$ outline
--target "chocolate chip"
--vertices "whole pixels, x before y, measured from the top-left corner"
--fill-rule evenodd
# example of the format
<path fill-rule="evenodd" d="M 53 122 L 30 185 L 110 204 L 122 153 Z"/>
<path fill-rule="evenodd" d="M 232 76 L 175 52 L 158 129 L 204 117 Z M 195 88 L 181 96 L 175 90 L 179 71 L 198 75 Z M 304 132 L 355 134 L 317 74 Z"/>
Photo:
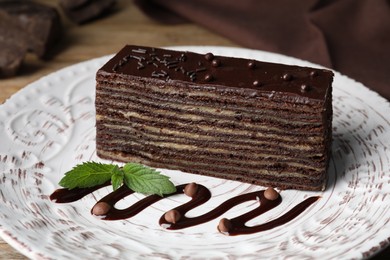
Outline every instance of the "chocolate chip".
<path fill-rule="evenodd" d="M 249 61 L 247 65 L 249 67 L 247 68 L 253 69 L 257 66 L 256 65 L 255 61 Z"/>
<path fill-rule="evenodd" d="M 264 197 L 269 200 L 275 200 L 279 197 L 279 193 L 274 189 L 271 187 L 267 188 L 264 192 Z"/>
<path fill-rule="evenodd" d="M 209 61 L 213 60 L 214 56 L 212 53 L 209 53 L 205 54 L 205 58 L 208 62 Z"/>
<path fill-rule="evenodd" d="M 258 80 L 254 80 L 256 81 L 253 81 L 253 86 L 257 87 L 261 86 L 261 84 Z"/>
<path fill-rule="evenodd" d="M 206 74 L 204 78 L 205 80 L 205 81 L 209 82 L 213 80 L 213 76 L 210 74 Z"/>
<path fill-rule="evenodd" d="M 223 233 L 227 233 L 232 230 L 232 224 L 230 220 L 226 218 L 222 218 L 219 223 L 218 228 L 219 231 Z"/>
<path fill-rule="evenodd" d="M 197 194 L 198 189 L 198 185 L 196 183 L 192 182 L 192 183 L 187 184 L 184 189 L 184 194 L 185 194 L 190 197 L 192 197 Z"/>
<path fill-rule="evenodd" d="M 179 211 L 172 209 L 174 210 L 171 210 L 165 213 L 164 217 L 167 222 L 175 224 L 181 217 L 181 215 Z"/>
<path fill-rule="evenodd" d="M 111 207 L 111 205 L 105 202 L 99 202 L 93 207 L 92 211 L 92 215 L 93 214 L 97 216 L 100 216 L 105 215 L 110 211 Z"/>
<path fill-rule="evenodd" d="M 291 74 L 287 73 L 286 73 L 282 76 L 283 80 L 288 81 L 292 80 L 293 78 Z"/>
<path fill-rule="evenodd" d="M 218 59 L 213 59 L 212 64 L 213 67 L 219 67 L 221 65 L 221 61 Z"/>
<path fill-rule="evenodd" d="M 316 71 L 311 71 L 310 74 L 311 77 L 313 78 L 317 76 L 318 76 L 318 72 Z"/>
<path fill-rule="evenodd" d="M 306 84 L 302 84 L 301 87 L 301 92 L 306 92 L 310 90 L 310 86 Z"/>

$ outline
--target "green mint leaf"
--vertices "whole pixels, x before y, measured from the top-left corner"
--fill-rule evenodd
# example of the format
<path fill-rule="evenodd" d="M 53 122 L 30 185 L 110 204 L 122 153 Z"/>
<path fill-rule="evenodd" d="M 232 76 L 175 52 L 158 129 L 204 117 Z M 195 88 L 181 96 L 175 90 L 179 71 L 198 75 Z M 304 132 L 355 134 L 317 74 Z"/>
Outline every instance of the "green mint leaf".
<path fill-rule="evenodd" d="M 134 191 L 145 194 L 156 194 L 162 196 L 165 194 L 170 194 L 175 192 L 176 188 L 173 183 L 169 179 L 169 177 L 162 175 L 157 171 L 151 168 L 146 167 L 140 164 L 132 163 L 128 163 L 123 167 L 124 177 L 124 181 L 127 186 Z"/>
<path fill-rule="evenodd" d="M 116 190 L 123 185 L 124 179 L 124 175 L 123 171 L 119 170 L 117 171 L 115 171 L 111 177 L 111 183 L 114 191 Z"/>
<path fill-rule="evenodd" d="M 104 183 L 110 180 L 114 172 L 120 171 L 118 166 L 109 164 L 105 164 L 93 162 L 86 162 L 76 166 L 70 171 L 66 173 L 64 177 L 60 180 L 59 185 L 65 188 L 71 189 L 78 188 L 86 188 L 96 186 Z"/>

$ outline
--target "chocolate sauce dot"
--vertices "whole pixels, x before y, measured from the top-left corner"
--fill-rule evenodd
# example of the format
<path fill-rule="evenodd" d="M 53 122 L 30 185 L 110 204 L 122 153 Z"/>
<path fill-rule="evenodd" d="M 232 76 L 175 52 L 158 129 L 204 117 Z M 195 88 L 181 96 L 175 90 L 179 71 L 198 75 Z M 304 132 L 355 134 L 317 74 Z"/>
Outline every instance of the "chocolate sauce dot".
<path fill-rule="evenodd" d="M 221 61 L 218 59 L 213 59 L 212 64 L 213 67 L 219 67 L 221 65 Z"/>
<path fill-rule="evenodd" d="M 205 53 L 205 59 L 208 61 L 212 61 L 214 57 L 215 56 L 211 53 L 207 53 L 206 55 Z"/>
<path fill-rule="evenodd" d="M 301 87 L 301 92 L 306 92 L 310 90 L 310 86 L 306 84 L 302 84 Z"/>
<path fill-rule="evenodd" d="M 316 71 L 311 71 L 310 74 L 311 77 L 313 78 L 317 76 L 318 76 L 318 72 Z"/>
<path fill-rule="evenodd" d="M 210 74 L 206 74 L 204 78 L 205 80 L 205 81 L 209 82 L 213 80 L 213 76 Z"/>
<path fill-rule="evenodd" d="M 165 213 L 164 217 L 167 222 L 175 224 L 181 217 L 181 215 L 179 211 L 172 209 L 174 210 L 171 210 Z"/>
<path fill-rule="evenodd" d="M 232 224 L 230 220 L 226 218 L 222 218 L 219 223 L 218 228 L 219 231 L 223 233 L 230 233 L 228 232 L 232 230 Z"/>
<path fill-rule="evenodd" d="M 93 214 L 97 216 L 100 216 L 105 215 L 110 211 L 111 207 L 112 206 L 105 202 L 99 202 L 93 207 L 92 211 L 92 215 Z"/>
<path fill-rule="evenodd" d="M 293 78 L 291 74 L 287 73 L 286 73 L 282 76 L 283 80 L 288 81 L 292 80 Z"/>
<path fill-rule="evenodd" d="M 279 193 L 274 189 L 271 187 L 267 188 L 264 192 L 264 197 L 267 199 L 272 201 L 277 199 L 279 197 Z"/>
<path fill-rule="evenodd" d="M 257 66 L 256 65 L 255 61 L 249 61 L 247 65 L 249 67 L 247 68 L 253 69 Z"/>
<path fill-rule="evenodd" d="M 186 196 L 192 197 L 197 194 L 198 188 L 198 184 L 197 184 L 193 182 L 188 184 L 187 184 L 184 189 L 184 194 L 188 195 Z"/>

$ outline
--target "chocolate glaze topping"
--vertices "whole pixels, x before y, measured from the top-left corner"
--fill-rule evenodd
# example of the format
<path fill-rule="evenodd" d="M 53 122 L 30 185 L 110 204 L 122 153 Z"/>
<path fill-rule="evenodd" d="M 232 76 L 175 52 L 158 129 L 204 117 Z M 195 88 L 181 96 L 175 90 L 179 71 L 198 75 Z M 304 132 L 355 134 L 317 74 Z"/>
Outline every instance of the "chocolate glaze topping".
<path fill-rule="evenodd" d="M 245 59 L 219 56 L 209 53 L 202 55 L 197 53 L 176 51 L 154 48 L 134 46 L 127 45 L 121 51 L 100 69 L 100 73 L 116 74 L 126 77 L 154 78 L 158 80 L 174 82 L 178 82 L 201 85 L 205 85 L 222 90 L 239 91 L 246 93 L 252 93 L 254 90 L 261 94 L 266 95 L 272 92 L 273 98 L 280 93 L 284 95 L 289 95 L 312 100 L 323 101 L 325 100 L 329 87 L 329 82 L 332 82 L 333 73 L 327 70 L 271 63 Z M 309 91 L 302 91 L 301 86 L 308 83 L 311 87 Z M 261 82 L 261 84 L 254 84 L 254 82 Z"/>
<path fill-rule="evenodd" d="M 267 230 L 283 225 L 292 220 L 320 198 L 317 196 L 311 197 L 298 204 L 286 213 L 275 219 L 265 223 L 253 226 L 247 226 L 246 222 L 278 206 L 282 201 L 282 197 L 278 195 L 270 197 L 264 195 L 264 190 L 247 193 L 236 196 L 227 200 L 214 209 L 202 215 L 194 217 L 187 217 L 186 213 L 208 201 L 211 197 L 211 192 L 204 186 L 199 184 L 191 183 L 176 186 L 177 190 L 175 193 L 162 197 L 157 195 L 152 195 L 148 196 L 125 209 L 119 209 L 115 208 L 115 204 L 120 200 L 135 192 L 124 186 L 110 193 L 95 204 L 91 211 L 92 214 L 101 216 L 103 220 L 117 220 L 131 218 L 149 206 L 164 198 L 179 194 L 185 194 L 191 197 L 191 200 L 167 212 L 161 216 L 159 222 L 162 227 L 172 230 L 181 229 L 201 224 L 217 218 L 235 206 L 250 200 L 254 200 L 259 202 L 258 207 L 232 219 L 222 219 L 217 229 L 223 234 L 232 236 L 237 235 L 250 234 Z M 105 184 L 90 188 L 68 189 L 57 189 L 49 198 L 58 203 L 68 203 L 78 200 L 92 192 L 110 184 L 105 182 Z M 270 192 L 270 188 L 266 190 Z M 275 191 L 271 188 L 271 192 Z"/>

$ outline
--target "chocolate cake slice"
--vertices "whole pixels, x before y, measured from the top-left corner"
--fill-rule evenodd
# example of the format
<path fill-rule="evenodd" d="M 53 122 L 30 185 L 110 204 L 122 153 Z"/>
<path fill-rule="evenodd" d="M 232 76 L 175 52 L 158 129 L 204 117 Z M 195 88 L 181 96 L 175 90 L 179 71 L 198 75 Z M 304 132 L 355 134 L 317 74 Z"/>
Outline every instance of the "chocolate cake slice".
<path fill-rule="evenodd" d="M 325 190 L 331 145 L 332 103 L 332 87 L 333 73 L 327 70 L 270 63 L 247 59 L 216 56 L 211 53 L 202 54 L 136 46 L 126 46 L 98 71 L 96 77 L 96 135 L 97 155 L 103 158 L 126 162 L 136 162 L 155 167 L 181 170 L 186 172 L 246 182 L 260 185 L 277 187 L 282 189 Z"/>

